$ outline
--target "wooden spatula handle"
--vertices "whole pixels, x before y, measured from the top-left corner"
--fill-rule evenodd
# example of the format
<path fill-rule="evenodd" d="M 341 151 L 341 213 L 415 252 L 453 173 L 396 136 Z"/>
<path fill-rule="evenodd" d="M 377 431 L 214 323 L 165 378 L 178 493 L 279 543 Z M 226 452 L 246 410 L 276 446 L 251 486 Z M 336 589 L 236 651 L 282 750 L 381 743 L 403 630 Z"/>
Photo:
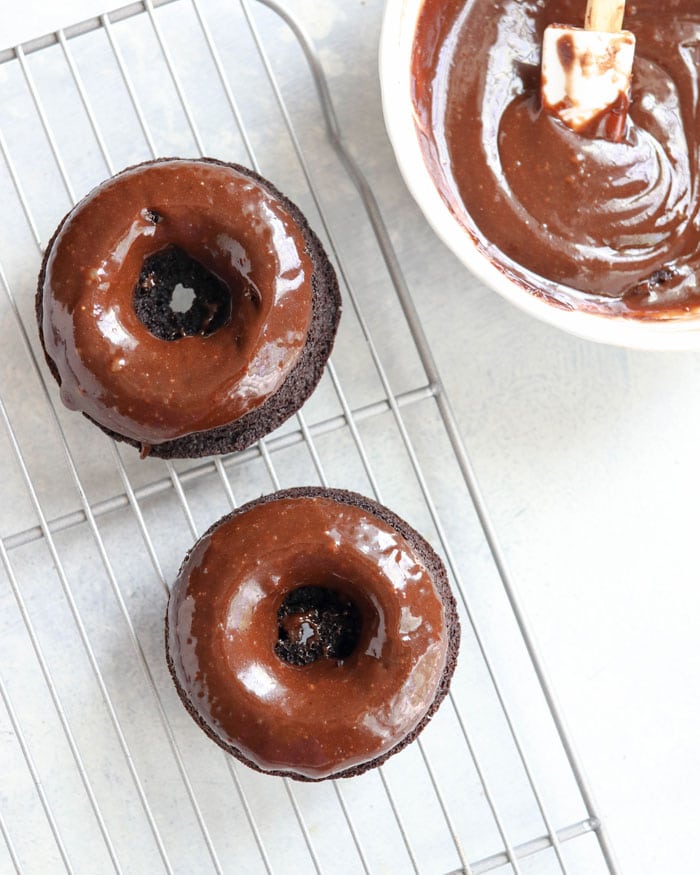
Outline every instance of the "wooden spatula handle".
<path fill-rule="evenodd" d="M 585 19 L 585 29 L 590 30 L 615 33 L 621 31 L 625 10 L 625 0 L 588 0 Z"/>

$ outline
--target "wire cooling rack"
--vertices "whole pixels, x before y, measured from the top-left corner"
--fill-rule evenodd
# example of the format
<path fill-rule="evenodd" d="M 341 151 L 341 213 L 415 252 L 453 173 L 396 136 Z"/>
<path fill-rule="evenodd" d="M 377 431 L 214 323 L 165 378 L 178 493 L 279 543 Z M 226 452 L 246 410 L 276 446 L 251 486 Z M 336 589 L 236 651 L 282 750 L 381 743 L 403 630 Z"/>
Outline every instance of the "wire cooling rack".
<path fill-rule="evenodd" d="M 297 23 L 273 0 L 146 0 L 0 53 L 0 343 L 0 483 L 0 872 L 365 873 L 614 873 L 608 844 L 527 632 L 463 444 L 373 192 L 344 144 L 318 56 Z M 346 309 L 332 361 L 317 392 L 293 421 L 244 453 L 203 461 L 139 461 L 135 452 L 112 443 L 82 418 L 63 409 L 38 347 L 33 312 L 34 287 L 43 245 L 70 204 L 109 174 L 151 156 L 199 154 L 246 163 L 269 177 L 300 205 L 322 237 L 339 270 Z M 312 483 L 357 489 L 391 506 L 429 537 L 448 563 L 463 622 L 463 644 L 451 694 L 419 741 L 379 769 L 349 781 L 304 785 L 252 773 L 211 744 L 184 712 L 165 668 L 162 625 L 168 585 L 191 542 L 228 508 L 272 489 Z"/>

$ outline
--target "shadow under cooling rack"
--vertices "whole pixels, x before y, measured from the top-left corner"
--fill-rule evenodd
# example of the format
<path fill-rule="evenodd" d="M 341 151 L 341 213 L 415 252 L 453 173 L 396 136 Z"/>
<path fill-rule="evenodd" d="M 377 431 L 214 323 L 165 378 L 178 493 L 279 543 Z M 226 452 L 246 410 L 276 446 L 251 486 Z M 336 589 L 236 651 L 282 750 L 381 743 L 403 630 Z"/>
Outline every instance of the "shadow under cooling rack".
<path fill-rule="evenodd" d="M 0 871 L 154 872 L 483 873 L 614 873 L 608 844 L 537 658 L 455 421 L 373 191 L 342 137 L 318 55 L 290 14 L 271 0 L 146 0 L 0 53 L 0 287 L 1 396 L 0 469 L 4 498 L 0 512 Z M 63 408 L 43 361 L 34 326 L 33 295 L 42 249 L 62 215 L 91 187 L 123 167 L 155 156 L 204 154 L 247 164 L 261 171 L 302 207 L 334 259 L 341 281 L 345 310 L 332 361 L 317 391 L 295 419 L 245 453 L 201 461 L 142 461 Z M 304 785 L 252 773 L 211 745 L 180 706 L 164 664 L 161 630 L 169 583 L 191 542 L 226 510 L 271 489 L 311 483 L 354 488 L 390 505 L 426 534 L 447 562 L 465 630 L 460 660 L 449 697 L 421 738 L 383 767 L 351 781 Z"/>

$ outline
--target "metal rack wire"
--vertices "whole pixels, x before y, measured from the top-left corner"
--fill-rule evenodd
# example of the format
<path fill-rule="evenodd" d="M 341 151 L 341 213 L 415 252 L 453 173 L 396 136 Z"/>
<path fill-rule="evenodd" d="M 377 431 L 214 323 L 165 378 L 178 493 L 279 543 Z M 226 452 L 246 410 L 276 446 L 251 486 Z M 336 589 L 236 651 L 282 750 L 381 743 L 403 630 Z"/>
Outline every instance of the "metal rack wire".
<path fill-rule="evenodd" d="M 0 870 L 93 872 L 292 872 L 577 873 L 616 872 L 611 851 L 532 643 L 469 460 L 374 193 L 344 142 L 318 55 L 297 22 L 274 0 L 144 0 L 0 54 L 0 184 L 5 226 L 0 235 L 1 475 L 4 486 L 0 530 Z M 167 154 L 210 154 L 248 164 L 271 178 L 300 203 L 332 253 L 342 284 L 346 311 L 333 360 L 318 391 L 296 419 L 245 453 L 198 462 L 141 462 L 63 409 L 41 359 L 33 323 L 33 284 L 43 246 L 59 218 L 84 190 L 129 163 Z M 252 774 L 210 744 L 183 713 L 162 663 L 162 617 L 170 579 L 189 544 L 227 508 L 264 491 L 309 482 L 355 488 L 391 505 L 429 535 L 449 566 L 465 629 L 460 665 L 448 700 L 419 741 L 380 769 L 359 779 L 309 787 Z"/>

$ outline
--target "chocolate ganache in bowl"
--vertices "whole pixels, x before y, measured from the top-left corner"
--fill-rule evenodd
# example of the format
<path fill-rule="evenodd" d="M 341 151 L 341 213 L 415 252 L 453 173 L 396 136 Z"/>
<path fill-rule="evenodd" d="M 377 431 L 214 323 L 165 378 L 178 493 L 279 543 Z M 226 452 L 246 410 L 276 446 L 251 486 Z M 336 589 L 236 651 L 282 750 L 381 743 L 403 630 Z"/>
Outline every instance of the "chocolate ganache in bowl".
<path fill-rule="evenodd" d="M 582 137 L 542 110 L 540 103 L 541 44 L 545 27 L 553 22 L 582 26 L 585 2 L 573 0 L 388 0 L 382 42 L 381 73 L 387 126 L 406 182 L 438 233 L 476 274 L 519 306 L 580 336 L 633 346 L 666 348 L 700 346 L 700 213 L 699 171 L 700 3 L 696 0 L 640 0 L 627 4 L 625 25 L 637 38 L 629 114 L 620 143 L 605 137 L 606 118 Z"/>

